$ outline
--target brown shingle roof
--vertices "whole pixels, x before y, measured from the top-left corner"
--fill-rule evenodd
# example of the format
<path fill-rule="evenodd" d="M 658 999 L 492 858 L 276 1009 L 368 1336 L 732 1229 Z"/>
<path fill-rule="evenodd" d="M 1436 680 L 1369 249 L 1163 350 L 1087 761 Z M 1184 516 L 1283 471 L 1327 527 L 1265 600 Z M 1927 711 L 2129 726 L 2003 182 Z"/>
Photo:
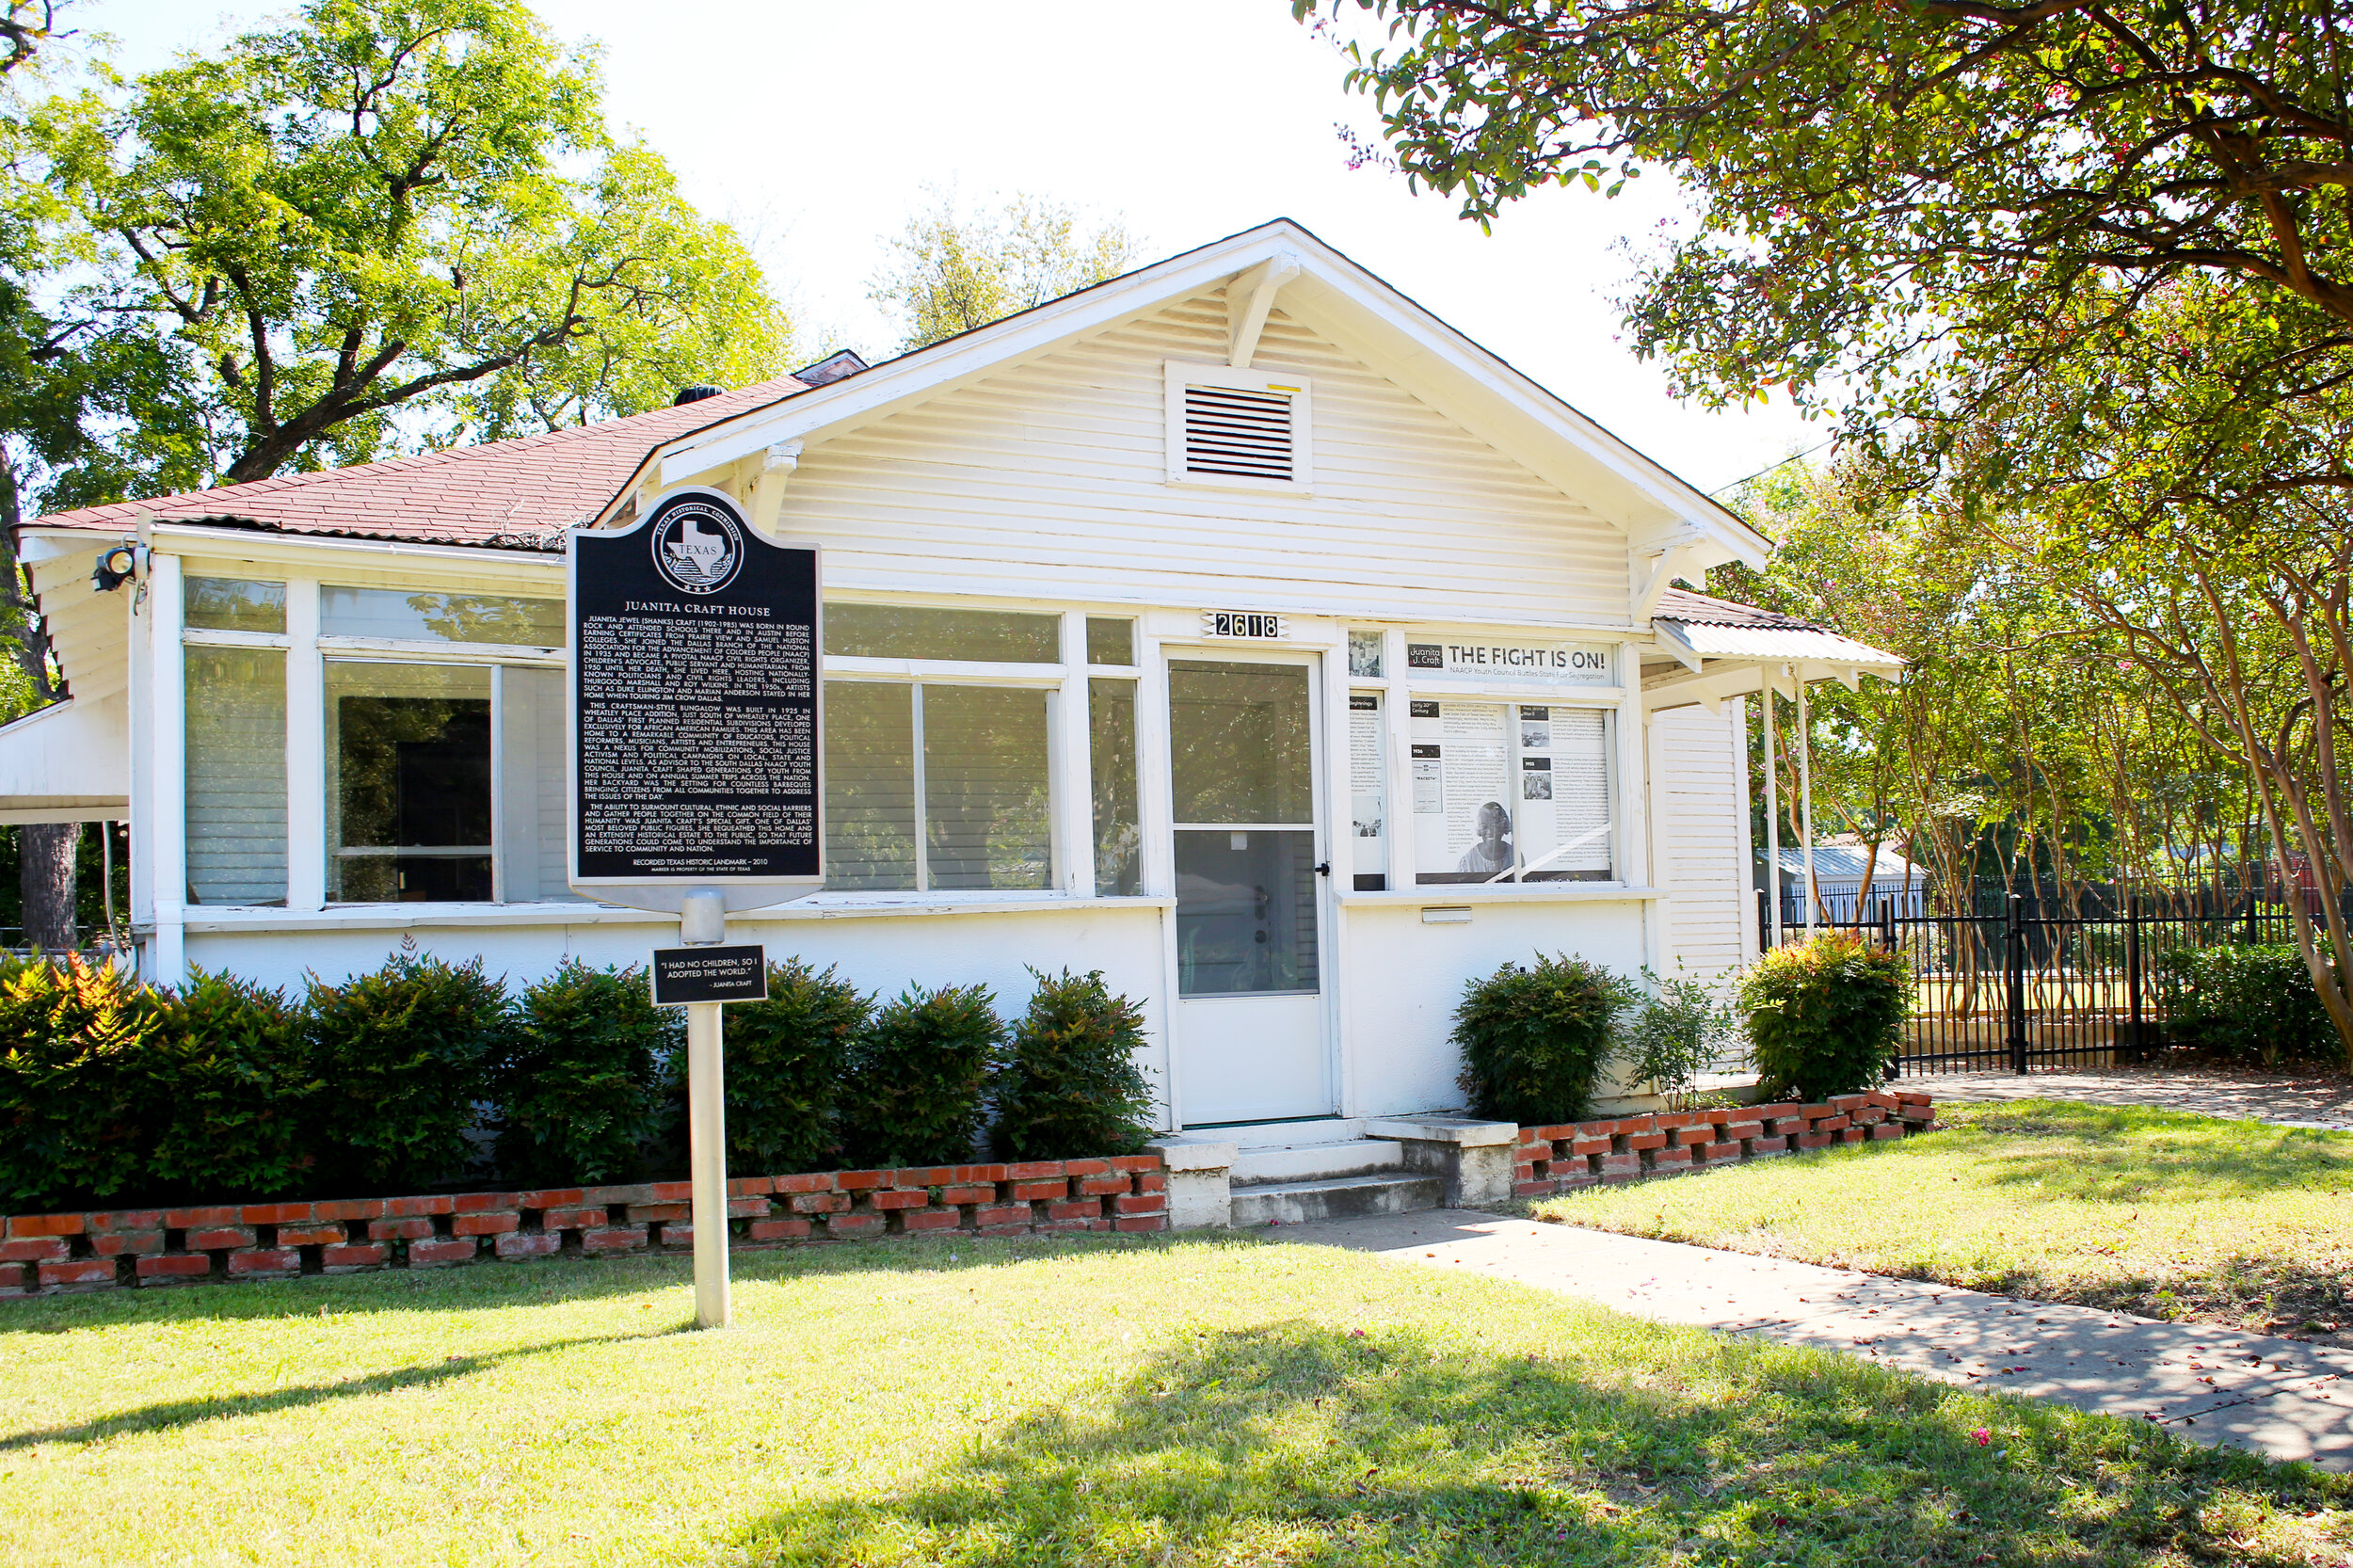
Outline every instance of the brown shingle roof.
<path fill-rule="evenodd" d="M 293 533 L 527 549 L 549 548 L 568 527 L 596 514 L 653 448 L 663 442 L 806 390 L 804 382 L 786 376 L 645 414 L 538 435 L 364 464 L 46 515 L 24 525 L 125 533 L 142 508 L 163 520 L 200 521 Z"/>

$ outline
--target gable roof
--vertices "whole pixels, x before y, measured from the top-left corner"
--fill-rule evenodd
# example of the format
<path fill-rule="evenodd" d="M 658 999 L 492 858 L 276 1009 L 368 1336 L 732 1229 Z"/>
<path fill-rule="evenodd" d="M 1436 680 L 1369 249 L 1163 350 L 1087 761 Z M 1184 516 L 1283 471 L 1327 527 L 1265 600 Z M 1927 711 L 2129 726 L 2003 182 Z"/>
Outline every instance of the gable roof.
<path fill-rule="evenodd" d="M 808 389 L 803 381 L 787 376 L 643 414 L 526 437 L 351 466 L 50 514 L 21 526 L 126 533 L 143 510 L 160 520 L 248 527 L 284 533 L 535 550 L 560 550 L 563 531 L 592 517 L 617 484 L 659 443 L 719 422 L 746 408 L 769 406 Z"/>
<path fill-rule="evenodd" d="M 1637 554 L 1682 547 L 1686 570 L 1737 559 L 1761 569 L 1771 544 L 1733 513 L 1295 222 L 1279 218 L 897 358 L 784 403 L 743 408 L 733 417 L 666 440 L 608 498 L 600 519 L 618 517 L 644 486 L 666 488 L 771 448 L 828 439 L 1186 299 L 1228 288 L 1228 312 L 1238 319 L 1255 306 L 1246 293 L 1270 280 L 1279 291 L 1273 307 L 1371 367 L 1525 468 L 1624 530 Z"/>

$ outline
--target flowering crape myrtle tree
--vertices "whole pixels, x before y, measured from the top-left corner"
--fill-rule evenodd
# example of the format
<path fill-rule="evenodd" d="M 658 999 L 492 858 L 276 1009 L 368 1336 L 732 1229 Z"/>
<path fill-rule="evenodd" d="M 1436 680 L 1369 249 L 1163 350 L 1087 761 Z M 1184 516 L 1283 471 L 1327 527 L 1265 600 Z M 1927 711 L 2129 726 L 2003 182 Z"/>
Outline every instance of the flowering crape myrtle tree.
<path fill-rule="evenodd" d="M 2256 774 L 2281 870 L 2344 888 L 2348 827 L 2334 757 L 2341 744 L 2347 563 L 2315 542 L 2345 532 L 2353 483 L 2340 439 L 2353 371 L 2353 40 L 2339 0 L 1293 0 L 1295 13 L 1339 37 L 1351 86 L 1377 105 L 1389 153 L 1411 180 L 1450 194 L 1482 225 L 1539 186 L 1574 184 L 1612 192 L 1648 167 L 1681 181 L 1696 219 L 1642 255 L 1623 302 L 1639 352 L 1666 359 L 1688 394 L 1720 406 L 1781 393 L 1841 416 L 1849 446 L 1903 487 L 1983 530 L 2076 600 L 2215 745 Z M 2353 1058 L 2353 956 L 2336 920 L 2303 932 L 2307 961 Z"/>

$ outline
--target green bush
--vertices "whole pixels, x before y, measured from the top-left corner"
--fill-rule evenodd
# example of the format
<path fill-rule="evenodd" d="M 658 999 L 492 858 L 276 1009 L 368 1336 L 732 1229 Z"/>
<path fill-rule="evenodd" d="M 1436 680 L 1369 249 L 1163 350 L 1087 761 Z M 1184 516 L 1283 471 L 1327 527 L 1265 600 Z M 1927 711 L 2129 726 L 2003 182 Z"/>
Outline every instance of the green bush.
<path fill-rule="evenodd" d="M 1769 952 L 1742 975 L 1738 995 L 1765 1098 L 1818 1102 L 1831 1096 L 1868 1090 L 1883 1082 L 1894 1064 L 1911 1007 L 1913 988 L 1907 960 L 1857 935 L 1823 932 L 1808 941 Z"/>
<path fill-rule="evenodd" d="M 312 1124 L 319 1183 L 340 1193 L 406 1193 L 461 1176 L 469 1162 L 468 1132 L 479 1118 L 478 1105 L 488 1094 L 491 1064 L 508 1055 L 514 1010 L 499 981 L 483 975 L 479 959 L 456 967 L 433 957 L 401 953 L 376 971 L 333 984 L 312 978 L 304 1004 L 312 1068 L 325 1084 Z"/>
<path fill-rule="evenodd" d="M 996 1093 L 993 1145 L 1007 1160 L 1050 1160 L 1135 1153 L 1149 1133 L 1154 1100 L 1135 1055 L 1144 1043 L 1142 1013 L 1129 1000 L 1110 995 L 1100 971 L 1050 977 L 1032 968 L 1038 984 L 1024 1016 L 1014 1027 Z"/>
<path fill-rule="evenodd" d="M 1462 1051 L 1464 1065 L 1460 1080 L 1473 1113 L 1527 1126 L 1572 1122 L 1585 1117 L 1597 1076 L 1618 1044 L 1618 1018 L 1637 995 L 1630 982 L 1579 957 L 1538 955 L 1533 969 L 1507 962 L 1491 976 L 1469 983 L 1455 1015 L 1452 1040 Z"/>
<path fill-rule="evenodd" d="M 120 974 L 111 965 L 0 956 L 0 1201 L 17 1208 L 47 1208 L 139 1192 L 148 1178 L 146 1155 L 156 1096 L 151 1081 L 150 1047 L 173 1024 L 170 997 Z"/>
<path fill-rule="evenodd" d="M 770 966 L 767 1000 L 725 1008 L 725 1080 L 729 1168 L 748 1174 L 776 1175 L 832 1168 L 840 1159 L 839 1093 L 854 1048 L 872 1018 L 872 1000 L 840 979 L 832 967 L 817 973 L 798 958 Z"/>
<path fill-rule="evenodd" d="M 683 1042 L 683 1024 L 678 1011 L 654 1006 L 646 974 L 640 969 L 598 969 L 573 959 L 522 994 L 508 1052 L 494 1065 L 490 1086 L 497 1112 L 496 1159 L 502 1179 L 527 1187 L 628 1180 L 641 1174 L 662 1112 L 673 1057 Z"/>
<path fill-rule="evenodd" d="M 301 1016 L 282 992 L 200 970 L 188 989 L 170 1000 L 170 1021 L 150 1043 L 146 1077 L 156 1106 L 147 1121 L 153 1131 L 147 1170 L 152 1189 L 192 1199 L 224 1195 L 278 1196 L 308 1186 L 312 1160 L 312 1105 L 323 1084 L 312 1074 Z"/>
<path fill-rule="evenodd" d="M 930 989 L 913 986 L 881 1008 L 856 1043 L 841 1088 L 844 1158 L 856 1169 L 960 1163 L 970 1160 L 984 1113 L 984 1102 L 1006 1033 L 984 986 Z"/>
<path fill-rule="evenodd" d="M 2159 954 L 2155 967 L 2160 1007 L 2172 1043 L 2236 1062 L 2274 1067 L 2289 1060 L 2323 1060 L 2335 1056 L 2340 1044 L 2299 951 L 2293 944 L 2236 944 L 2202 948 L 2171 948 Z"/>
<path fill-rule="evenodd" d="M 1623 1030 L 1627 1078 L 1635 1083 L 1649 1083 L 1677 1108 L 1686 1108 L 1694 1097 L 1695 1079 L 1713 1063 L 1737 1049 L 1740 1032 L 1737 1017 L 1702 984 L 1683 976 L 1662 979 L 1645 968 L 1643 975 L 1654 990 L 1634 1008 Z"/>

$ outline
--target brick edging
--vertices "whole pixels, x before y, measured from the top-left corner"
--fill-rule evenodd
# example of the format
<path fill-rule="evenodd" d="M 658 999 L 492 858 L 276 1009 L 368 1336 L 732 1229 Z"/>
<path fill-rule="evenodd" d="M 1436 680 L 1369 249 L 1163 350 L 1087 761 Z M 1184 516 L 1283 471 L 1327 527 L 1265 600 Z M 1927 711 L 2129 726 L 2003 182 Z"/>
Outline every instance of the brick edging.
<path fill-rule="evenodd" d="M 1788 1103 L 1646 1114 L 1523 1128 L 1514 1162 L 1513 1195 L 1522 1198 L 1545 1196 L 1591 1185 L 1674 1175 L 1843 1144 L 1896 1139 L 1934 1127 L 1931 1097 L 1921 1091 L 1880 1091 L 1832 1097 L 1827 1103 L 1803 1105 Z"/>
<path fill-rule="evenodd" d="M 449 1266 L 563 1255 L 598 1256 L 691 1251 L 690 1182 L 679 1181 L 425 1196 L 216 1205 L 8 1217 L 0 1225 L 0 1298 L 136 1286 L 267 1279 Z M 1166 1177 L 1159 1154 L 1107 1158 L 735 1177 L 728 1182 L 732 1245 L 755 1249 L 888 1236 L 958 1233 L 997 1236 L 1168 1229 Z"/>

